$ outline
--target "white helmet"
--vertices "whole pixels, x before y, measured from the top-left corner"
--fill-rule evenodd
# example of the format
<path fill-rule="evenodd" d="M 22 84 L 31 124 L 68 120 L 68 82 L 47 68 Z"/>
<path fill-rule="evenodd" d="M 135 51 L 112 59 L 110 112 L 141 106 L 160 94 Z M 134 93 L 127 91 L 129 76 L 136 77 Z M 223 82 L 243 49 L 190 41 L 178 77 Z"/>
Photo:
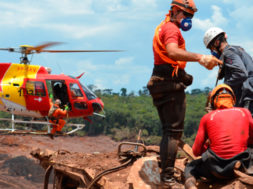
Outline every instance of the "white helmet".
<path fill-rule="evenodd" d="M 204 39 L 203 39 L 204 41 L 204 45 L 205 43 L 206 48 L 208 48 L 208 46 L 213 39 L 217 36 L 222 33 L 226 33 L 220 28 L 216 27 L 211 27 L 213 28 L 210 28 L 206 31 L 204 35 Z"/>

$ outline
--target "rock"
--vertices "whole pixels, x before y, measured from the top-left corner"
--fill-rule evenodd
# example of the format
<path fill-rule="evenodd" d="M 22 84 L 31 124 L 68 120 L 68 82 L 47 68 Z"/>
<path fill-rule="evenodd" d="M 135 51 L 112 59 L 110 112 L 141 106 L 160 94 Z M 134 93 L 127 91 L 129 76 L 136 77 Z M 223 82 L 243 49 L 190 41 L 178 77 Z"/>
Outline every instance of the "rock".
<path fill-rule="evenodd" d="M 129 175 L 127 179 L 127 183 L 128 183 L 135 189 L 153 189 L 158 188 L 158 186 L 160 183 L 160 173 L 158 165 L 157 157 L 155 156 L 151 157 L 146 157 L 138 159 L 132 166 L 130 170 Z"/>

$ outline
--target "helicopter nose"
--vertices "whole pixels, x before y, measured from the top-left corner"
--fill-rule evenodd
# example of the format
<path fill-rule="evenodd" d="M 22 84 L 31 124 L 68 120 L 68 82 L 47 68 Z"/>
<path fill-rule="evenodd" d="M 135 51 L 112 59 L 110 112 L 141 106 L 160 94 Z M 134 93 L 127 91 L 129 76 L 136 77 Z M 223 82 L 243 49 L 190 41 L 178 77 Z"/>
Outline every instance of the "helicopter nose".
<path fill-rule="evenodd" d="M 104 106 L 104 102 L 103 104 L 102 100 L 98 99 L 96 99 L 96 101 L 92 103 L 93 111 L 97 113 L 103 110 Z"/>

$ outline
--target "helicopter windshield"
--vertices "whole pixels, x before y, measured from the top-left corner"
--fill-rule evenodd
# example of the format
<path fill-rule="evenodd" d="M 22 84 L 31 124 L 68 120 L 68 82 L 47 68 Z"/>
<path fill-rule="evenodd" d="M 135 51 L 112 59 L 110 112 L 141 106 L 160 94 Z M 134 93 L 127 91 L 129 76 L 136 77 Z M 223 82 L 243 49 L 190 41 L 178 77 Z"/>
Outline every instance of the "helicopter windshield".
<path fill-rule="evenodd" d="M 83 95 L 77 83 L 70 83 L 69 87 L 70 85 L 71 95 L 73 97 L 83 97 Z"/>
<path fill-rule="evenodd" d="M 89 100 L 96 99 L 97 97 L 90 89 L 85 86 L 81 84 L 82 88 L 86 95 L 88 99 Z"/>

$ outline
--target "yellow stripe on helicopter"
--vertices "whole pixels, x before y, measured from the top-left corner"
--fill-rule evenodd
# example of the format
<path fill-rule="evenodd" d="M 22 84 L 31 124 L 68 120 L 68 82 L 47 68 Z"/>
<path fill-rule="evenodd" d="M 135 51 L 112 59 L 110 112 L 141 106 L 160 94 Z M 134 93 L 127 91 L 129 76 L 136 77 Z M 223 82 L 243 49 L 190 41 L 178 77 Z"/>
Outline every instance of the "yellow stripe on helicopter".
<path fill-rule="evenodd" d="M 18 104 L 25 106 L 25 101 L 23 93 L 23 91 L 20 91 L 24 81 L 24 78 L 29 78 L 33 79 L 36 78 L 37 74 L 37 73 L 39 70 L 40 66 L 34 65 L 16 64 L 12 63 L 10 67 L 5 74 L 3 79 L 2 82 L 3 93 L 5 98 L 6 99 Z M 19 93 L 20 93 L 20 95 L 16 95 Z"/>

